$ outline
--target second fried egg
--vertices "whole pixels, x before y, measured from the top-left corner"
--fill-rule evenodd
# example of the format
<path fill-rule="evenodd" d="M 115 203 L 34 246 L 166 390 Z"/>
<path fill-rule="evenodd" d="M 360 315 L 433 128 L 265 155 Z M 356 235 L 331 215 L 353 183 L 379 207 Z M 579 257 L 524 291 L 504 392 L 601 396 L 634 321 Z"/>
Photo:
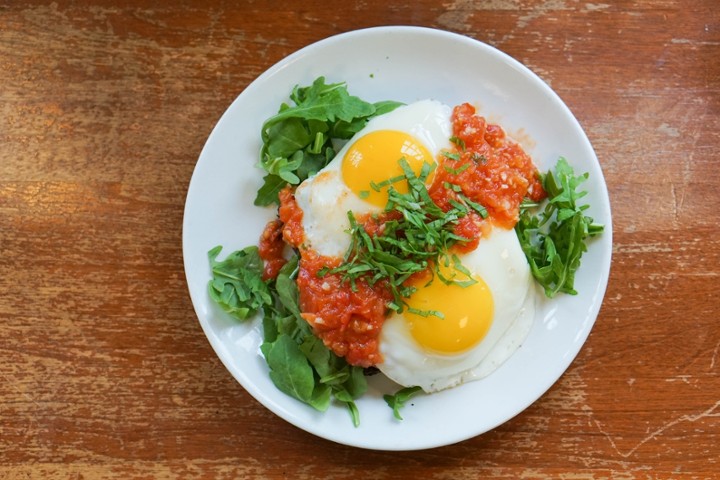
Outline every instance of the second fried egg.
<path fill-rule="evenodd" d="M 425 392 L 434 392 L 484 377 L 493 371 L 517 349 L 527 336 L 535 313 L 535 290 L 529 267 L 514 231 L 495 227 L 489 235 L 481 240 L 475 250 L 458 258 L 477 283 L 466 287 L 453 284 L 447 285 L 436 278 L 429 286 L 417 285 L 418 291 L 407 300 L 410 307 L 423 311 L 439 311 L 443 316 L 413 314 L 408 311 L 390 316 L 384 323 L 380 338 L 380 351 L 385 361 L 377 366 L 386 376 L 403 386 L 420 386 Z M 457 280 L 466 280 L 466 276 L 460 275 Z"/>

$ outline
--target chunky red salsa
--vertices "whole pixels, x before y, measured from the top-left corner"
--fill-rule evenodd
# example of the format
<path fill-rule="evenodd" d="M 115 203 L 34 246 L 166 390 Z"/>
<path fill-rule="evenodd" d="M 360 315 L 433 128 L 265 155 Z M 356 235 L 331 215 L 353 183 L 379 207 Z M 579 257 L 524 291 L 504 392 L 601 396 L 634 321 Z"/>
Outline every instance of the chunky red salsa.
<path fill-rule="evenodd" d="M 259 244 L 259 254 L 265 261 L 263 276 L 263 280 L 276 278 L 281 268 L 286 262 L 283 256 L 283 251 L 286 245 L 283 239 L 283 222 L 277 219 L 268 223 L 261 236 Z"/>
<path fill-rule="evenodd" d="M 302 211 L 296 204 L 292 189 L 288 186 L 280 194 L 279 220 L 270 222 L 263 233 L 260 244 L 260 254 L 266 262 L 265 278 L 274 278 L 284 263 L 282 252 L 285 242 L 300 251 L 300 257 L 297 281 L 303 318 L 312 326 L 315 333 L 336 354 L 343 357 L 352 365 L 367 367 L 382 362 L 378 341 L 381 329 L 388 312 L 386 304 L 393 299 L 386 284 L 381 281 L 371 286 L 361 279 L 357 281 L 355 291 L 340 275 L 325 272 L 339 265 L 343 259 L 324 257 L 303 245 Z M 475 210 L 459 220 L 454 233 L 471 241 L 454 246 L 460 253 L 475 250 L 480 239 L 494 225 L 507 229 L 513 228 L 518 218 L 520 204 L 525 196 L 537 202 L 545 197 L 536 167 L 520 146 L 506 138 L 505 132 L 498 125 L 488 124 L 484 118 L 475 114 L 475 108 L 467 103 L 454 108 L 451 121 L 456 149 L 439 158 L 434 181 L 428 190 L 433 201 L 445 211 L 451 209 L 451 200 L 459 201 L 461 195 L 487 208 L 488 216 L 483 219 Z M 369 235 L 375 235 L 382 231 L 384 222 L 394 217 L 392 212 L 384 215 L 364 218 L 363 225 Z"/>

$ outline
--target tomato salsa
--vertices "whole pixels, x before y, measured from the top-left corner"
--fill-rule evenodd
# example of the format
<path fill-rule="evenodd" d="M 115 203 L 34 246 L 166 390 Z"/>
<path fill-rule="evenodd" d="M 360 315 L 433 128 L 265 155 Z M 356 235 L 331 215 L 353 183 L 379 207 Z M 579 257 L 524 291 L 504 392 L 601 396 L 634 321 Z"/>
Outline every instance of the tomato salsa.
<path fill-rule="evenodd" d="M 286 187 L 280 194 L 279 219 L 268 224 L 260 240 L 260 255 L 266 261 L 265 278 L 274 278 L 284 263 L 282 252 L 286 243 L 299 250 L 300 256 L 298 276 L 299 302 L 303 317 L 312 327 L 316 335 L 337 355 L 343 357 L 352 365 L 368 367 L 382 362 L 378 341 L 383 322 L 388 314 L 387 304 L 393 299 L 388 287 L 382 280 L 371 286 L 361 278 L 356 280 L 354 289 L 341 275 L 327 272 L 341 264 L 342 259 L 321 256 L 303 244 L 302 210 L 297 206 L 292 188 Z M 444 211 L 450 210 L 454 201 L 460 201 L 462 196 L 486 208 L 488 215 L 484 218 L 474 211 L 459 219 L 453 233 L 471 240 L 454 245 L 457 252 L 469 252 L 476 248 L 480 239 L 495 225 L 505 229 L 513 228 L 518 219 L 520 203 L 526 197 L 538 202 L 545 197 L 536 166 L 520 146 L 508 139 L 500 126 L 487 123 L 469 103 L 453 108 L 452 119 L 454 149 L 439 158 L 434 180 L 428 191 L 433 201 Z M 369 235 L 376 235 L 383 230 L 383 222 L 395 217 L 391 213 L 365 218 L 362 224 Z"/>

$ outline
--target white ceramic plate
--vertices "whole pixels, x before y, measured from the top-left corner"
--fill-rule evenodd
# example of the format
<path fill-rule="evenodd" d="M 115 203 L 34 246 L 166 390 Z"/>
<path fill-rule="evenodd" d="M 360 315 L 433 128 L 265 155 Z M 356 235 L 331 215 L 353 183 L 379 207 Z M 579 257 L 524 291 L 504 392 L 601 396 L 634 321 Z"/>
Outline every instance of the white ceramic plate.
<path fill-rule="evenodd" d="M 269 69 L 243 91 L 220 119 L 202 151 L 189 186 L 183 225 L 183 254 L 190 295 L 203 330 L 224 365 L 249 393 L 277 415 L 308 432 L 343 444 L 382 450 L 412 450 L 446 445 L 479 435 L 509 420 L 534 402 L 561 376 L 581 348 L 596 319 L 606 287 L 611 257 L 612 230 L 608 195 L 598 160 L 583 130 L 560 98 L 536 75 L 507 55 L 474 39 L 442 31 L 412 27 L 382 27 L 351 32 L 329 38 L 294 53 Z M 396 421 L 381 396 L 397 388 L 380 375 L 371 378 L 369 393 L 358 401 L 362 424 L 355 429 L 344 406 L 334 406 L 322 414 L 278 391 L 268 377 L 266 364 L 260 354 L 261 326 L 258 320 L 240 324 L 226 315 L 210 301 L 206 288 L 211 275 L 206 252 L 218 244 L 225 248 L 220 258 L 235 250 L 255 244 L 266 222 L 275 216 L 275 211 L 252 206 L 263 173 L 255 166 L 260 148 L 260 128 L 264 119 L 274 114 L 296 84 L 307 85 L 322 74 L 331 82 L 346 81 L 350 92 L 368 101 L 391 99 L 407 103 L 428 97 L 452 105 L 471 101 L 489 120 L 497 122 L 529 152 L 542 171 L 552 166 L 561 155 L 568 159 L 578 172 L 590 172 L 588 201 L 592 206 L 589 214 L 607 226 L 604 234 L 592 242 L 576 280 L 577 296 L 564 296 L 542 304 L 526 343 L 494 373 L 484 379 L 432 395 L 417 397 L 403 410 L 404 422 Z"/>

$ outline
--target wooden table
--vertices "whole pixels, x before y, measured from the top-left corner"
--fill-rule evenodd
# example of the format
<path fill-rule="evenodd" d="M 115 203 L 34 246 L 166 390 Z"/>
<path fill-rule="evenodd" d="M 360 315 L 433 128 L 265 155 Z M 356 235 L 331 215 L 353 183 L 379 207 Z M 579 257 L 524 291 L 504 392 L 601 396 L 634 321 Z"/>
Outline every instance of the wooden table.
<path fill-rule="evenodd" d="M 521 0 L 488 2 L 450 1 L 383 2 L 371 0 L 340 8 L 327 2 L 172 2 L 165 7 L 148 2 L 56 1 L 5 2 L 0 7 L 0 478 L 367 478 L 707 478 L 720 475 L 720 241 L 717 236 L 720 213 L 720 15 L 714 0 L 594 2 Z M 490 432 L 459 444 L 426 451 L 395 453 L 357 450 L 319 439 L 284 422 L 251 398 L 220 363 L 198 325 L 185 285 L 181 246 L 181 225 L 188 182 L 203 144 L 224 109 L 256 76 L 291 52 L 327 36 L 358 28 L 391 24 L 425 25 L 458 32 L 494 45 L 532 68 L 560 94 L 586 129 L 604 169 L 614 215 L 614 258 L 607 295 L 593 331 L 577 359 L 550 391 L 519 416 Z"/>

